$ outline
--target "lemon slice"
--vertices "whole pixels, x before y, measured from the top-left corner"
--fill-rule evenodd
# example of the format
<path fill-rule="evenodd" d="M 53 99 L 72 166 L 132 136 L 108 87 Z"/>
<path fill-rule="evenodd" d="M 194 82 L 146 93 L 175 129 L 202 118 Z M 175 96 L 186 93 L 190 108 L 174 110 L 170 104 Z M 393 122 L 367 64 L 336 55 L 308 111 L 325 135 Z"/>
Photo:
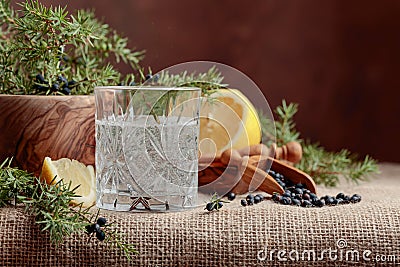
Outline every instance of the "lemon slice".
<path fill-rule="evenodd" d="M 251 145 L 260 143 L 261 139 L 261 127 L 257 112 L 255 108 L 246 96 L 243 95 L 239 90 L 233 89 L 219 89 L 208 97 L 208 101 L 203 101 L 200 113 L 200 154 L 215 154 L 229 148 L 238 149 Z"/>
<path fill-rule="evenodd" d="M 72 160 L 67 158 L 62 158 L 58 160 L 53 160 L 49 157 L 46 157 L 43 162 L 41 175 L 41 179 L 45 181 L 49 184 L 54 184 L 58 182 L 62 179 L 65 184 L 69 184 L 71 181 L 71 189 L 79 185 L 75 192 L 79 197 L 74 198 L 71 202 L 73 204 L 78 204 L 83 203 L 83 207 L 88 207 L 94 204 L 96 200 L 95 175 L 93 166 L 89 165 L 87 166 L 80 162 L 76 160 Z"/>

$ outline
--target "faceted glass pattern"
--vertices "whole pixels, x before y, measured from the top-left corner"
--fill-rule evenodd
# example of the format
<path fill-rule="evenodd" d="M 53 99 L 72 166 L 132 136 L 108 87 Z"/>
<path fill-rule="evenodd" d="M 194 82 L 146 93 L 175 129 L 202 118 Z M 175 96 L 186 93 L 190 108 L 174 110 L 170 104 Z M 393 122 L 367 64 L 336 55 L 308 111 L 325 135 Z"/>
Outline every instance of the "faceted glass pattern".
<path fill-rule="evenodd" d="M 200 90 L 196 88 L 100 87 L 95 89 L 96 105 L 96 157 L 97 207 L 120 211 L 134 211 L 151 210 L 157 211 L 180 210 L 195 207 L 197 198 L 197 180 Z"/>

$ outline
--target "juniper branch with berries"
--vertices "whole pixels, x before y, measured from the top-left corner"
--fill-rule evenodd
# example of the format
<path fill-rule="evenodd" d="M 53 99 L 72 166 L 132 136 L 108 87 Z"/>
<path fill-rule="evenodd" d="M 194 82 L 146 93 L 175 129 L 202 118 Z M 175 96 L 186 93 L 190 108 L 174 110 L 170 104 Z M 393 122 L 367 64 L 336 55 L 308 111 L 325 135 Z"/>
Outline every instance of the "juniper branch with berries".
<path fill-rule="evenodd" d="M 71 183 L 66 184 L 61 180 L 53 186 L 40 181 L 40 179 L 20 169 L 11 167 L 11 160 L 7 159 L 0 166 L 0 207 L 11 206 L 24 206 L 27 214 L 32 215 L 42 231 L 47 231 L 50 236 L 50 241 L 56 245 L 60 244 L 66 238 L 74 234 L 92 234 L 96 230 L 96 238 L 101 241 L 105 240 L 112 247 L 116 247 L 122 251 L 129 260 L 132 253 L 137 253 L 133 244 L 128 244 L 123 242 L 121 234 L 110 224 L 107 225 L 104 218 L 100 222 L 97 214 L 93 222 L 93 214 L 90 208 L 83 208 L 82 204 L 75 206 L 70 206 L 70 201 L 77 196 L 75 192 L 77 187 L 71 189 Z M 89 231 L 87 227 L 98 224 L 95 230 Z"/>
<path fill-rule="evenodd" d="M 134 85 L 142 83 L 149 78 L 144 74 L 144 70 L 139 64 L 144 56 L 144 51 L 138 51 L 128 47 L 128 39 L 121 36 L 108 25 L 97 19 L 92 11 L 78 10 L 73 14 L 69 14 L 65 7 L 46 7 L 37 0 L 29 0 L 19 4 L 21 10 L 16 11 L 11 6 L 9 0 L 0 0 L 0 94 L 46 94 L 62 95 L 77 94 L 86 95 L 92 93 L 95 86 L 110 85 Z M 161 73 L 158 83 L 165 86 L 190 87 L 200 87 L 204 96 L 211 94 L 214 90 L 224 87 L 222 75 L 215 67 L 204 73 L 191 73 L 183 72 L 179 74 Z M 131 67 L 131 73 L 124 75 L 112 64 L 122 62 Z"/>
<path fill-rule="evenodd" d="M 215 193 L 214 193 L 204 209 L 208 211 L 212 211 L 214 210 L 218 211 L 219 210 L 223 207 L 223 203 L 229 203 L 229 202 L 222 199 L 224 198 L 217 195 L 219 194 Z"/>
<path fill-rule="evenodd" d="M 144 52 L 129 48 L 127 38 L 122 37 L 108 25 L 98 20 L 92 11 L 77 10 L 75 14 L 69 14 L 64 7 L 46 7 L 36 0 L 29 0 L 20 4 L 21 10 L 15 11 L 11 6 L 9 0 L 0 0 L 0 93 L 15 94 L 90 94 L 95 86 L 115 84 L 126 78 L 111 64 L 122 62 L 130 66 L 133 72 L 138 70 L 140 60 L 144 57 Z M 134 75 L 127 75 L 129 82 L 133 81 Z"/>

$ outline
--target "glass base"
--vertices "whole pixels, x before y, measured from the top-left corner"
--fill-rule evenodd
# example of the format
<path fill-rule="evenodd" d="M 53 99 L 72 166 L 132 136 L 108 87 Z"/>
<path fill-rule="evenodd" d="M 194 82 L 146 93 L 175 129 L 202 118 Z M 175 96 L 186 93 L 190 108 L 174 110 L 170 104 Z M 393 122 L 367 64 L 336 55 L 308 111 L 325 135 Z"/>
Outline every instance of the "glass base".
<path fill-rule="evenodd" d="M 183 195 L 161 196 L 155 196 L 151 197 L 147 196 L 130 196 L 124 192 L 119 194 L 109 192 L 111 193 L 103 193 L 101 198 L 98 198 L 96 205 L 99 208 L 114 211 L 137 212 L 169 212 L 182 211 L 194 208 L 197 206 L 197 194 L 193 195 Z M 179 202 L 179 205 L 175 204 Z"/>

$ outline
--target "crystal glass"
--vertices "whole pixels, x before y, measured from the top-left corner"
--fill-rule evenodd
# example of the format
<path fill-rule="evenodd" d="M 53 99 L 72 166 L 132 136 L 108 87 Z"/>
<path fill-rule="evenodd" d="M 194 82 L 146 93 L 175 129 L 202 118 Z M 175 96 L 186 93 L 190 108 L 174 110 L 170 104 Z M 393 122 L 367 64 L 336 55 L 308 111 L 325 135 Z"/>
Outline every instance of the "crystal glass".
<path fill-rule="evenodd" d="M 165 211 L 180 210 L 197 206 L 198 151 L 200 88 L 137 87 L 126 87 L 116 86 L 114 87 L 95 87 L 96 115 L 96 171 L 97 207 L 106 209 L 120 211 Z"/>

